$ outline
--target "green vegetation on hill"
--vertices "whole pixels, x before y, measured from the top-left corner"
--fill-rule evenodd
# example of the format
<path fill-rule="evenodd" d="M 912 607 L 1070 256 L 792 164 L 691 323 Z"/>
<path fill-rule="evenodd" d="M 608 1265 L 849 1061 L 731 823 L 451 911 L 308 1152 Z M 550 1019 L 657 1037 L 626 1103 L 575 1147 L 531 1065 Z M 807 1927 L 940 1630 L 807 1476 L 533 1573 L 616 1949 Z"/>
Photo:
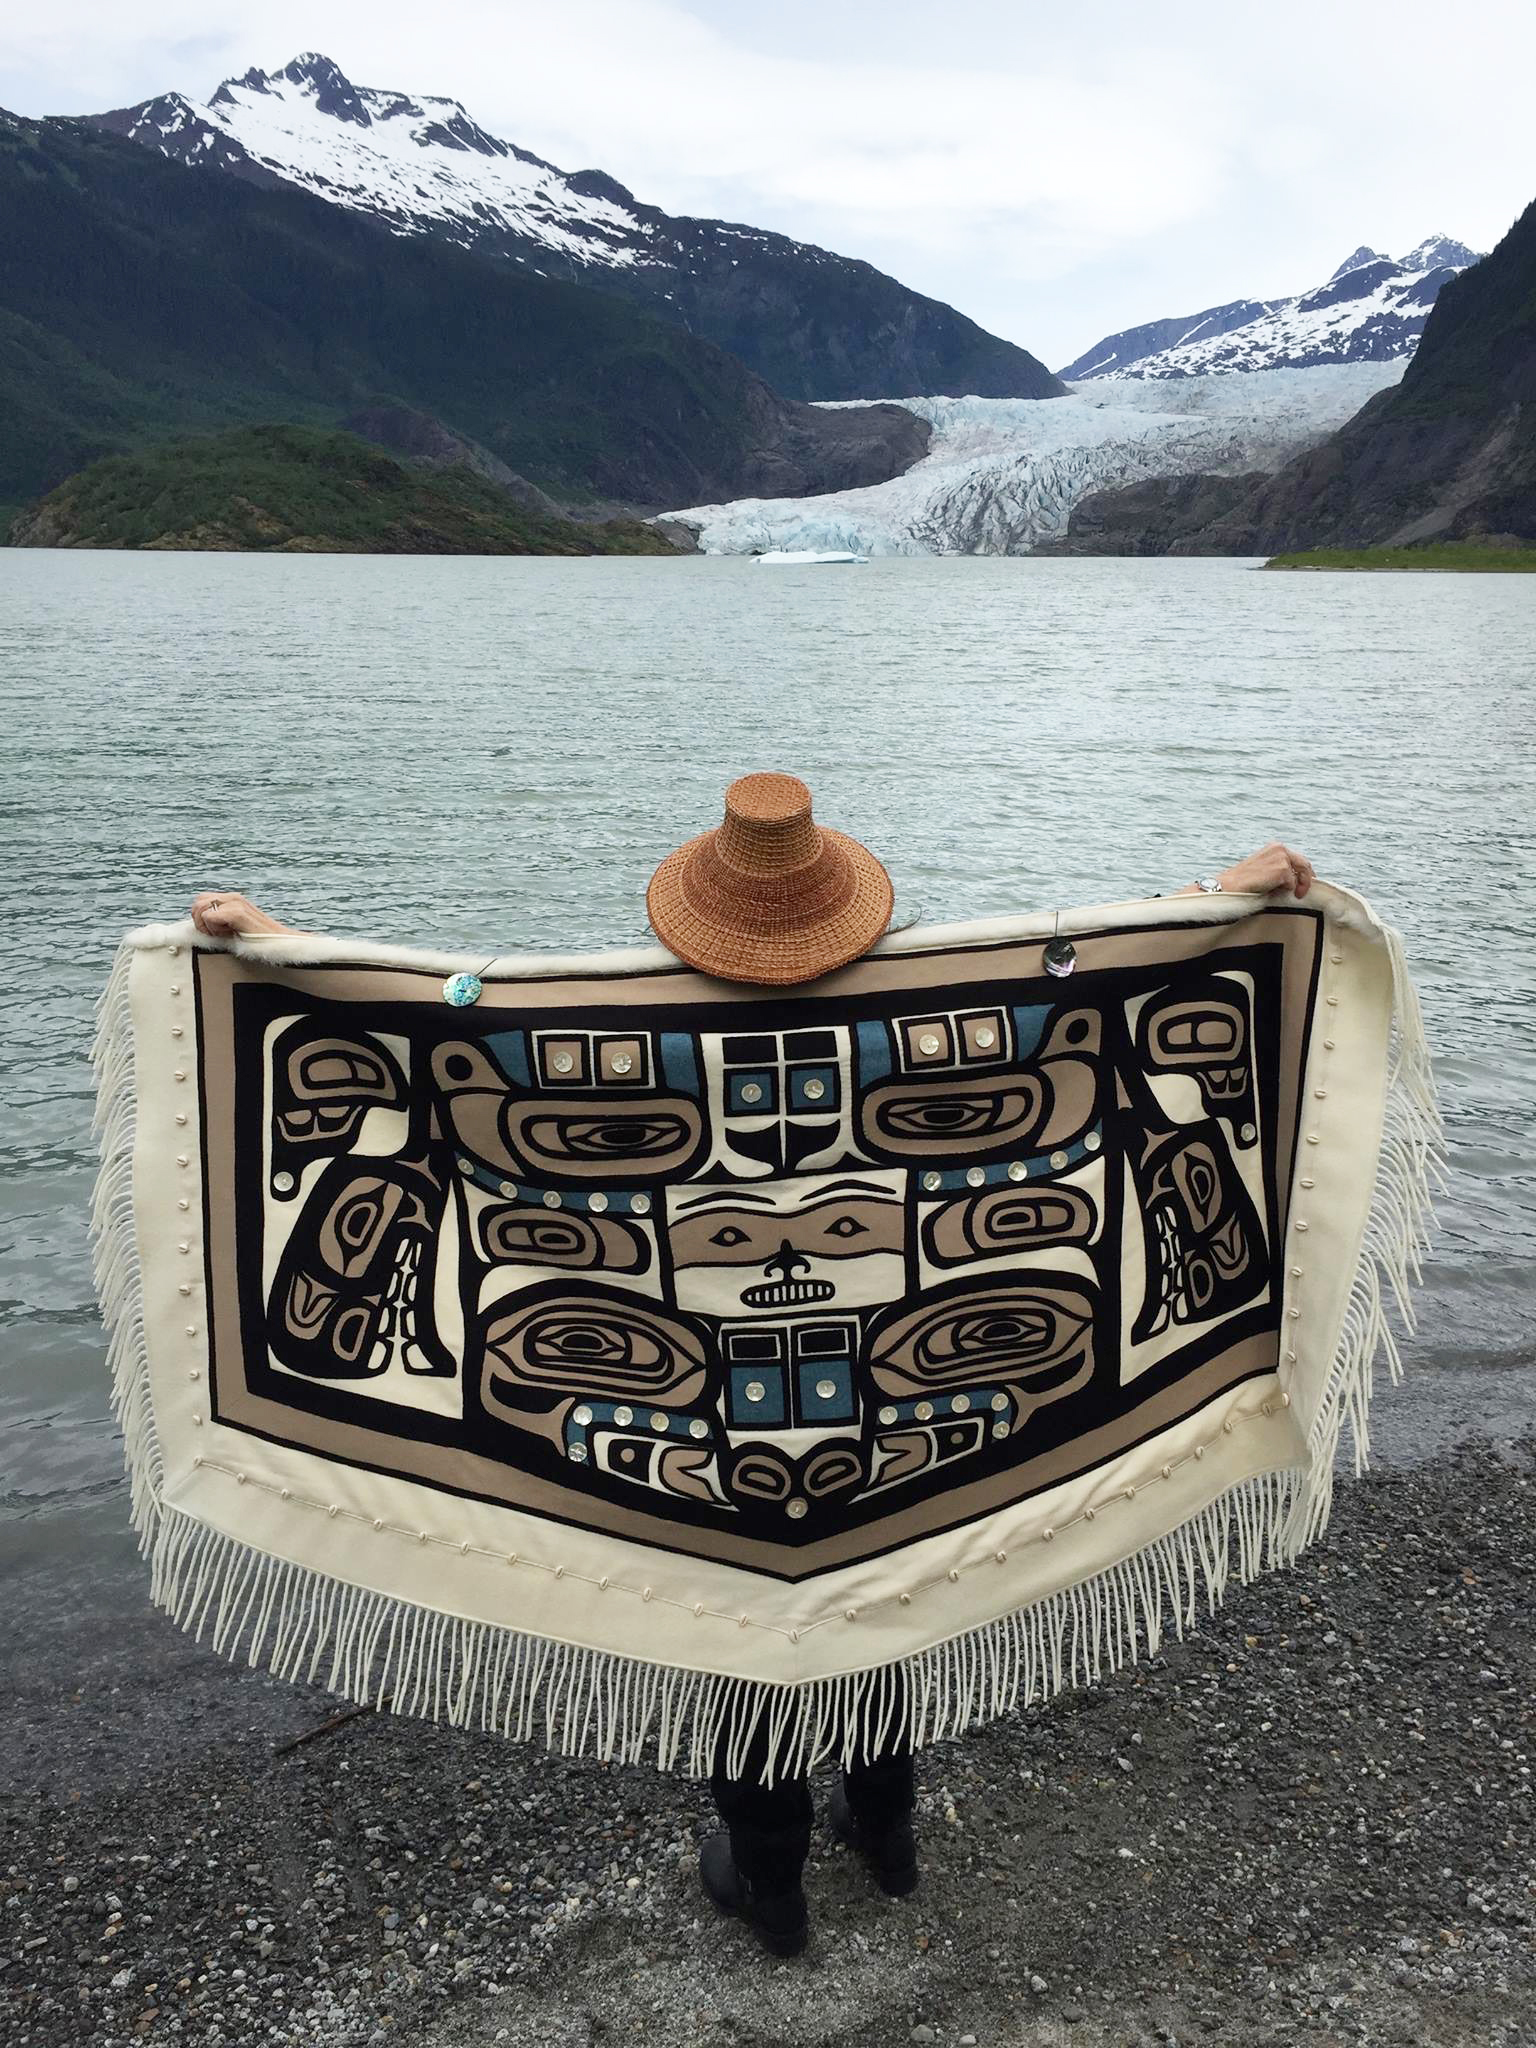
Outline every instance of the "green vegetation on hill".
<path fill-rule="evenodd" d="M 209 169 L 190 169 L 81 122 L 0 115 L 0 507 L 14 510 L 91 461 L 160 439 L 268 420 L 332 425 L 382 397 L 434 416 L 555 496 L 663 508 L 738 496 L 840 488 L 897 474 L 924 451 L 928 430 L 904 408 L 830 414 L 781 398 L 733 357 L 615 297 L 551 280 L 421 237 L 394 237 L 377 222 L 288 188 L 262 188 Z"/>
<path fill-rule="evenodd" d="M 1325 548 L 1279 554 L 1264 564 L 1267 569 L 1296 570 L 1527 572 L 1536 571 L 1536 547 L 1520 546 L 1501 547 L 1484 542 L 1468 541 L 1425 544 L 1411 547 L 1382 547 L 1357 549 Z"/>
<path fill-rule="evenodd" d="M 671 554 L 673 550 L 655 529 L 631 520 L 584 524 L 543 515 L 517 503 L 504 488 L 462 468 L 428 472 L 408 465 L 349 434 L 295 425 L 264 425 L 209 437 L 164 443 L 134 455 L 103 459 L 71 478 L 13 523 L 11 545 L 113 549 L 554 555 Z"/>

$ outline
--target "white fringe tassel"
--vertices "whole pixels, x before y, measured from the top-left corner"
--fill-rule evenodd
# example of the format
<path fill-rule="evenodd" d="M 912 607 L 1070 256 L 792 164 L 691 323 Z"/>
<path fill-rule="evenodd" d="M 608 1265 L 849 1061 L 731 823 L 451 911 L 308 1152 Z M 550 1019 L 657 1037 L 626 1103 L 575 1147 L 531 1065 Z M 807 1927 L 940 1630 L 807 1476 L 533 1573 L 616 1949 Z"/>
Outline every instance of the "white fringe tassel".
<path fill-rule="evenodd" d="M 557 1752 L 707 1774 L 722 1744 L 728 1768 L 739 1767 L 762 1734 L 771 1778 L 866 1751 L 895 1729 L 920 1748 L 1154 1654 L 1169 1631 L 1180 1640 L 1228 1588 L 1293 1560 L 1325 1530 L 1331 1509 L 1335 1462 L 1347 1423 L 1358 1473 L 1367 1461 L 1367 1419 L 1378 1355 L 1397 1381 L 1402 1363 L 1388 1319 L 1389 1302 L 1412 1330 L 1408 1288 L 1426 1244 L 1442 1137 L 1421 1013 L 1397 933 L 1386 927 L 1395 1009 L 1381 1154 L 1374 1196 L 1325 1394 L 1312 1425 L 1306 1465 L 1245 1480 L 1174 1530 L 1088 1580 L 889 1666 L 789 1687 L 679 1670 L 445 1615 L 270 1556 L 164 1505 L 162 1460 L 152 1415 L 133 1204 L 134 1084 L 128 977 L 133 947 L 121 947 L 99 1006 L 95 1043 L 101 1163 L 92 1216 L 95 1271 L 141 1551 L 150 1559 L 152 1600 L 214 1651 L 359 1702 L 544 1744 Z"/>

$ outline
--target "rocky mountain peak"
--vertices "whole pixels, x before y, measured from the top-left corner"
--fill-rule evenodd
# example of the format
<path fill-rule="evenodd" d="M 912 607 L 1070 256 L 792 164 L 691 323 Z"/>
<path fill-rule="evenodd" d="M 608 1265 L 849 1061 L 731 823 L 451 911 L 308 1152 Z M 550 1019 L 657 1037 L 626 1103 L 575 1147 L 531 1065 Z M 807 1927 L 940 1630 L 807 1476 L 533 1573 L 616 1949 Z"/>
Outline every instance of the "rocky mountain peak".
<path fill-rule="evenodd" d="M 1402 269 L 1424 272 L 1440 268 L 1462 269 L 1479 260 L 1478 254 L 1460 241 L 1440 234 L 1435 234 L 1427 238 L 1400 259 Z"/>
<path fill-rule="evenodd" d="M 1331 273 L 1327 283 L 1332 283 L 1345 276 L 1350 272 L 1367 264 L 1390 261 L 1380 252 L 1375 250 L 1368 245 L 1360 245 Z"/>

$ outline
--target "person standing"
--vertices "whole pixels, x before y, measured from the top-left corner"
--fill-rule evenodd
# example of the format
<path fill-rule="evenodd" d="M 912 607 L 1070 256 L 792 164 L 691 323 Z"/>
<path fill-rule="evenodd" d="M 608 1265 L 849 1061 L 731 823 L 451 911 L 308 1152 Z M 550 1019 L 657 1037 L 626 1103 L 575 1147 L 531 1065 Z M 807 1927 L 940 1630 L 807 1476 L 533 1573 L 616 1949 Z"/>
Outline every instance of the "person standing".
<path fill-rule="evenodd" d="M 805 985 L 863 955 L 890 929 L 893 889 L 887 869 L 858 841 L 816 822 L 808 786 L 791 773 L 768 772 L 741 776 L 726 790 L 723 822 L 679 847 L 656 868 L 647 890 L 648 917 L 659 939 L 683 962 L 720 979 L 768 988 Z M 739 1916 L 772 1954 L 791 1957 L 808 1945 L 809 1917 L 802 1881 L 814 1816 L 808 1776 L 782 1767 L 764 1727 L 750 1732 L 727 1720 L 716 1745 L 709 1785 L 722 1826 L 700 1849 L 703 1890 L 722 1912 Z M 908 1895 L 918 1883 L 913 1759 L 899 1696 L 863 1719 L 884 1733 L 831 1744 L 847 1758 L 831 1797 L 829 1819 L 835 1835 L 859 1856 L 876 1883 L 890 1896 Z M 1315 875 L 1310 861 L 1276 840 L 1224 870 L 1174 893 L 1307 894 Z M 192 904 L 193 923 L 211 939 L 292 931 L 236 891 L 201 891 Z"/>

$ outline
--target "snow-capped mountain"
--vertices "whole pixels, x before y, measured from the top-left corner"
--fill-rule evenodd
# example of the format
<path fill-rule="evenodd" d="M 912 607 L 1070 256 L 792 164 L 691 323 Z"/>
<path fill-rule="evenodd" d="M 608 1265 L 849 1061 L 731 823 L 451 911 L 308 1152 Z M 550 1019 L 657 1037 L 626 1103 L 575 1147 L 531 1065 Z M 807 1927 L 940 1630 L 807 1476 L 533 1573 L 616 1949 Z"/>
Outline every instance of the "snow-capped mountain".
<path fill-rule="evenodd" d="M 642 202 L 602 170 L 568 173 L 478 125 L 458 101 L 354 85 L 328 57 L 308 52 L 274 73 L 253 70 L 221 84 L 205 104 L 176 93 L 95 117 L 97 124 L 189 165 L 216 169 L 261 183 L 283 182 L 378 219 L 399 235 L 429 235 L 505 258 L 539 273 L 636 299 L 662 318 L 732 351 L 787 396 L 813 399 L 899 397 L 937 390 L 1035 398 L 1059 396 L 1063 387 L 1036 358 L 862 262 L 752 227 L 668 215 Z"/>
<path fill-rule="evenodd" d="M 706 554 L 748 554 L 774 549 L 851 550 L 869 555 L 1026 554 L 1040 542 L 1065 533 L 1073 505 L 1089 492 L 1146 478 L 1201 472 L 1227 474 L 1274 469 L 1348 420 L 1379 388 L 1399 381 L 1405 365 L 1398 361 L 1331 365 L 1310 369 L 1087 385 L 1051 405 L 974 398 L 905 400 L 933 429 L 928 456 L 886 484 L 812 497 L 744 500 L 683 510 L 667 516 L 693 528 Z"/>
<path fill-rule="evenodd" d="M 1106 337 L 1059 373 L 1065 380 L 1169 378 L 1353 362 L 1405 360 L 1411 357 L 1439 289 L 1459 271 L 1480 258 L 1462 243 L 1437 234 L 1396 260 L 1364 246 L 1354 250 L 1319 289 L 1271 301 L 1240 300 L 1184 318 L 1159 320 Z"/>

